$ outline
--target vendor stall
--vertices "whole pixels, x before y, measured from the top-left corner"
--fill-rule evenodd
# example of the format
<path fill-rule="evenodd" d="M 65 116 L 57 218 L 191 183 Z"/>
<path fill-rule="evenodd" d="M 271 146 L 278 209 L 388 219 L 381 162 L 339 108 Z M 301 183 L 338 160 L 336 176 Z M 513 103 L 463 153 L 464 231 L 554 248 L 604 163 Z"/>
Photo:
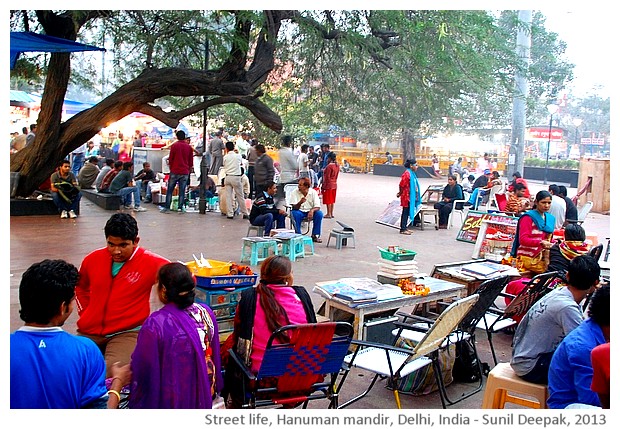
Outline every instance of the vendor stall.
<path fill-rule="evenodd" d="M 425 286 L 429 288 L 428 294 L 413 294 L 391 299 L 379 299 L 365 303 L 357 304 L 353 304 L 348 300 L 339 297 L 334 294 L 330 296 L 321 295 L 326 298 L 325 303 L 325 311 L 324 315 L 331 320 L 335 320 L 335 316 L 336 310 L 340 310 L 353 316 L 354 338 L 361 340 L 365 340 L 364 325 L 368 317 L 392 310 L 397 310 L 401 308 L 426 304 L 434 302 L 460 298 L 466 296 L 466 288 L 461 284 L 434 278 L 425 278 Z M 325 286 L 331 283 L 337 283 L 338 281 L 324 282 L 317 283 L 317 286 L 325 288 Z"/>

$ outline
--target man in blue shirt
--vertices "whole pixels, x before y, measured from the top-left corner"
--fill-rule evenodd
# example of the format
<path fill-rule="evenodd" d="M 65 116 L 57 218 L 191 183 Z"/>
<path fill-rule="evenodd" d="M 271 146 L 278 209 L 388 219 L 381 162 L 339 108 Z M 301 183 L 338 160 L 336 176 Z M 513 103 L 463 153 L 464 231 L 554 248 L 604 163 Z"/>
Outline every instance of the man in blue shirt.
<path fill-rule="evenodd" d="M 88 338 L 75 336 L 64 331 L 61 327 L 73 311 L 78 272 L 76 267 L 62 260 L 46 260 L 34 264 L 23 274 L 19 289 L 20 316 L 26 325 L 10 335 L 10 408 L 48 409 L 93 408 L 116 408 L 120 399 L 119 391 L 130 381 L 129 365 L 119 367 L 115 365 L 111 368 L 112 378 L 109 391 L 106 387 L 105 378 L 106 369 L 103 356 L 94 342 Z"/>
<path fill-rule="evenodd" d="M 591 360 L 591 352 L 596 346 L 610 341 L 610 285 L 605 285 L 594 293 L 589 304 L 588 318 L 564 338 L 554 353 L 549 369 L 548 379 L 549 397 L 547 401 L 548 407 L 554 409 L 563 409 L 570 405 L 583 404 L 600 407 L 601 403 L 597 394 L 591 390 L 593 371 Z"/>

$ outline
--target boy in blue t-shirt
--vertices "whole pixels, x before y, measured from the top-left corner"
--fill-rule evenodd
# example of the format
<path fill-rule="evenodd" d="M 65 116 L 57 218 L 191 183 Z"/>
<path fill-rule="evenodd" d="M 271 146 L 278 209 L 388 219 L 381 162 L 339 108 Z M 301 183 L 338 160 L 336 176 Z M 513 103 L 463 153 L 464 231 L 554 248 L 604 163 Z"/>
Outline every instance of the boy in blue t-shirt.
<path fill-rule="evenodd" d="M 10 408 L 42 409 L 47 408 L 116 408 L 120 399 L 119 390 L 130 381 L 129 365 L 112 367 L 113 377 L 109 391 L 106 387 L 105 378 L 106 371 L 104 358 L 97 345 L 90 339 L 69 334 L 61 328 L 73 310 L 78 271 L 76 267 L 62 260 L 46 260 L 34 264 L 23 274 L 19 289 L 20 315 L 25 325 L 10 335 Z"/>

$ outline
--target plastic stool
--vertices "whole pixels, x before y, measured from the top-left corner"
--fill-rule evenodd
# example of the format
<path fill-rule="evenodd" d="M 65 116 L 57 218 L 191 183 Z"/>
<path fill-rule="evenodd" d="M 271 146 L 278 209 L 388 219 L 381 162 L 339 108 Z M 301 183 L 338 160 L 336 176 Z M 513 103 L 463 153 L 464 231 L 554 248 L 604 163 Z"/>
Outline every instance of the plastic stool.
<path fill-rule="evenodd" d="M 439 228 L 439 216 L 438 209 L 432 208 L 426 208 L 424 207 L 419 210 L 420 220 L 420 229 L 424 231 L 424 223 L 425 216 L 429 215 L 434 217 L 435 229 L 438 230 Z"/>
<path fill-rule="evenodd" d="M 327 247 L 329 247 L 329 243 L 332 237 L 334 237 L 336 241 L 336 249 L 341 249 L 343 245 L 346 246 L 347 244 L 347 239 L 352 239 L 353 243 L 353 247 L 355 248 L 355 238 L 353 232 L 346 232 L 343 230 L 331 230 L 328 238 Z"/>
<path fill-rule="evenodd" d="M 240 262 L 248 262 L 249 260 L 250 265 L 256 265 L 270 256 L 270 249 L 273 250 L 274 255 L 278 255 L 277 241 L 270 239 L 257 240 L 247 237 L 242 239 L 243 240 L 243 244 Z"/>
<path fill-rule="evenodd" d="M 208 211 L 218 211 L 219 209 L 219 198 L 216 196 L 213 197 L 208 199 L 208 203 L 207 207 Z"/>
<path fill-rule="evenodd" d="M 247 231 L 246 236 L 247 237 L 249 237 L 251 232 L 251 231 L 255 231 L 257 237 L 263 237 L 264 235 L 264 225 L 260 225 L 258 226 L 250 224 Z"/>
<path fill-rule="evenodd" d="M 533 383 L 525 381 L 515 374 L 509 363 L 498 363 L 488 375 L 482 405 L 482 409 L 503 409 L 506 402 L 517 404 L 525 407 L 538 409 L 547 407 L 546 403 L 548 396 L 547 386 Z M 537 400 L 527 399 L 522 397 L 533 397 Z M 522 395 L 516 396 L 510 393 L 516 393 Z"/>
<path fill-rule="evenodd" d="M 300 234 L 288 239 L 282 240 L 282 250 L 281 255 L 288 256 L 290 260 L 294 262 L 298 257 L 305 257 L 305 251 L 304 236 Z"/>
<path fill-rule="evenodd" d="M 314 241 L 313 241 L 311 236 L 303 236 L 304 249 L 306 245 L 310 247 L 309 253 L 312 255 L 314 255 Z"/>

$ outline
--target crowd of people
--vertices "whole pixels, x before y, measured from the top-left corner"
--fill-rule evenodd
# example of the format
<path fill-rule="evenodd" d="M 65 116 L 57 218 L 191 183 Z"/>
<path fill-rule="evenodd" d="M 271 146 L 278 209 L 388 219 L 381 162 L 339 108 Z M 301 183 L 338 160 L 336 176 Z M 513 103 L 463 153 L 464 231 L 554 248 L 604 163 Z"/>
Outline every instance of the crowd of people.
<path fill-rule="evenodd" d="M 245 131 L 236 138 L 219 128 L 205 144 L 201 141 L 192 144 L 190 137 L 182 130 L 175 131 L 176 139 L 165 146 L 170 152 L 162 159 L 162 172 L 156 172 L 149 162 L 143 162 L 139 171 L 135 173 L 131 152 L 133 147 L 143 147 L 144 134 L 136 130 L 132 144 L 119 133 L 110 146 L 93 143 L 94 138 L 74 150 L 58 167 L 50 179 L 50 191 L 61 218 L 78 218 L 82 190 L 92 190 L 97 192 L 118 195 L 121 199 L 122 208 L 136 212 L 147 211 L 143 204 L 152 203 L 160 204 L 159 194 L 165 193 L 165 201 L 159 210 L 163 213 L 177 212 L 183 213 L 187 212 L 188 197 L 195 194 L 203 186 L 206 198 L 218 197 L 220 210 L 229 220 L 238 215 L 254 224 L 255 218 L 250 219 L 251 200 L 265 197 L 271 182 L 276 183 L 276 202 L 280 209 L 288 203 L 284 190 L 286 185 L 297 184 L 300 179 L 309 179 L 311 188 L 317 193 L 317 202 L 305 203 L 303 210 L 293 210 L 296 216 L 303 212 L 303 219 L 308 218 L 318 225 L 314 240 L 320 243 L 321 215 L 314 216 L 314 205 L 321 206 L 318 194 L 326 206 L 326 219 L 334 218 L 338 176 L 340 169 L 335 153 L 330 151 L 329 144 L 321 144 L 319 150 L 307 144 L 293 146 L 293 138 L 288 135 L 282 137 L 277 162 L 267 154 L 266 147 Z M 190 186 L 192 172 L 199 182 L 198 187 Z M 304 194 L 303 198 L 313 198 L 314 192 L 308 197 Z"/>
<path fill-rule="evenodd" d="M 289 323 L 316 323 L 315 310 L 305 288 L 294 285 L 291 261 L 287 257 L 271 256 L 261 263 L 259 284 L 243 293 L 235 311 L 234 330 L 221 349 L 216 316 L 207 305 L 195 302 L 197 284 L 188 267 L 141 248 L 136 218 L 125 212 L 112 215 L 104 227 L 105 247 L 87 254 L 78 268 L 62 260 L 46 260 L 33 264 L 22 276 L 19 293 L 21 318 L 25 325 L 11 335 L 11 408 L 115 408 L 127 395 L 129 408 L 235 408 L 242 403 L 237 371 L 229 363 L 228 350 L 232 348 L 245 359 L 250 371 L 258 371 L 268 337 L 278 328 Z M 554 185 L 530 198 L 527 182 L 516 172 L 510 184 L 503 184 L 497 173 L 484 170 L 480 181 L 474 178 L 471 191 L 501 185 L 508 194 L 508 211 L 520 215 L 511 253 L 521 268 L 533 274 L 560 271 L 564 280 L 532 306 L 515 330 L 511 364 L 515 372 L 527 381 L 549 384 L 549 407 L 609 406 L 609 310 L 609 285 L 599 286 L 600 266 L 590 253 L 584 229 L 576 223 L 576 210 L 569 206 L 565 188 Z M 333 218 L 339 170 L 335 153 L 323 146 L 321 157 L 305 144 L 295 156 L 290 136 L 283 136 L 278 167 L 266 153 L 264 146 L 252 138 L 246 146 L 216 135 L 210 146 L 197 153 L 204 159 L 207 153 L 222 179 L 219 192 L 225 192 L 228 203 L 224 216 L 235 219 L 235 200 L 240 214 L 253 225 L 263 226 L 265 235 L 284 226 L 287 215 L 299 234 L 302 221 L 312 221 L 312 240 L 321 243 L 322 218 Z M 52 194 L 63 218 L 75 218 L 79 213 L 79 194 L 72 196 L 66 182 L 76 189 L 90 181 L 96 190 L 120 195 L 125 206 L 139 212 L 142 193 L 149 197 L 148 184 L 157 178 L 148 162 L 134 175 L 132 162 L 108 159 L 101 170 L 94 169 L 96 155 L 90 155 L 76 177 L 67 159 L 51 177 Z M 422 203 L 415 158 L 405 161 L 397 195 L 402 207 L 400 234 L 411 235 L 409 224 L 420 222 L 418 212 Z M 196 154 L 183 131 L 177 131 L 177 141 L 170 146 L 168 193 L 178 186 L 180 209 Z M 439 228 L 445 228 L 455 200 L 467 204 L 466 190 L 451 173 L 440 200 L 435 206 L 439 213 Z M 76 336 L 63 331 L 62 326 L 75 308 L 78 315 Z M 155 284 L 163 308 L 151 313 L 148 299 Z M 296 188 L 284 195 L 288 210 L 278 204 L 278 194 L 286 184 Z M 211 149 L 214 140 L 223 140 L 222 158 Z M 562 229 L 564 239 L 554 242 L 554 233 Z M 170 197 L 161 211 L 171 211 Z M 243 189 L 243 180 L 248 180 L 250 189 Z M 253 159 L 251 182 L 249 159 Z M 589 298 L 587 310 L 581 304 Z"/>
<path fill-rule="evenodd" d="M 194 276 L 185 264 L 170 261 L 139 246 L 140 238 L 137 220 L 128 213 L 116 213 L 109 218 L 104 228 L 106 247 L 95 250 L 85 256 L 78 268 L 63 260 L 44 260 L 31 265 L 22 276 L 19 288 L 20 316 L 25 325 L 10 335 L 10 408 L 116 408 L 122 400 L 128 408 L 210 408 L 239 406 L 242 400 L 234 369 L 227 370 L 224 381 L 222 368 L 228 366 L 228 349 L 233 348 L 251 363 L 250 370 L 257 372 L 269 337 L 276 328 L 288 324 L 316 322 L 315 311 L 308 293 L 304 287 L 294 285 L 291 261 L 285 256 L 271 256 L 262 263 L 258 287 L 244 290 L 237 306 L 233 331 L 221 349 L 216 315 L 206 304 L 196 303 L 196 285 Z M 78 314 L 76 336 L 65 332 L 62 327 L 75 308 Z M 155 284 L 162 306 L 158 311 L 150 312 L 150 292 Z M 278 342 L 287 342 L 289 338 L 283 337 Z"/>

